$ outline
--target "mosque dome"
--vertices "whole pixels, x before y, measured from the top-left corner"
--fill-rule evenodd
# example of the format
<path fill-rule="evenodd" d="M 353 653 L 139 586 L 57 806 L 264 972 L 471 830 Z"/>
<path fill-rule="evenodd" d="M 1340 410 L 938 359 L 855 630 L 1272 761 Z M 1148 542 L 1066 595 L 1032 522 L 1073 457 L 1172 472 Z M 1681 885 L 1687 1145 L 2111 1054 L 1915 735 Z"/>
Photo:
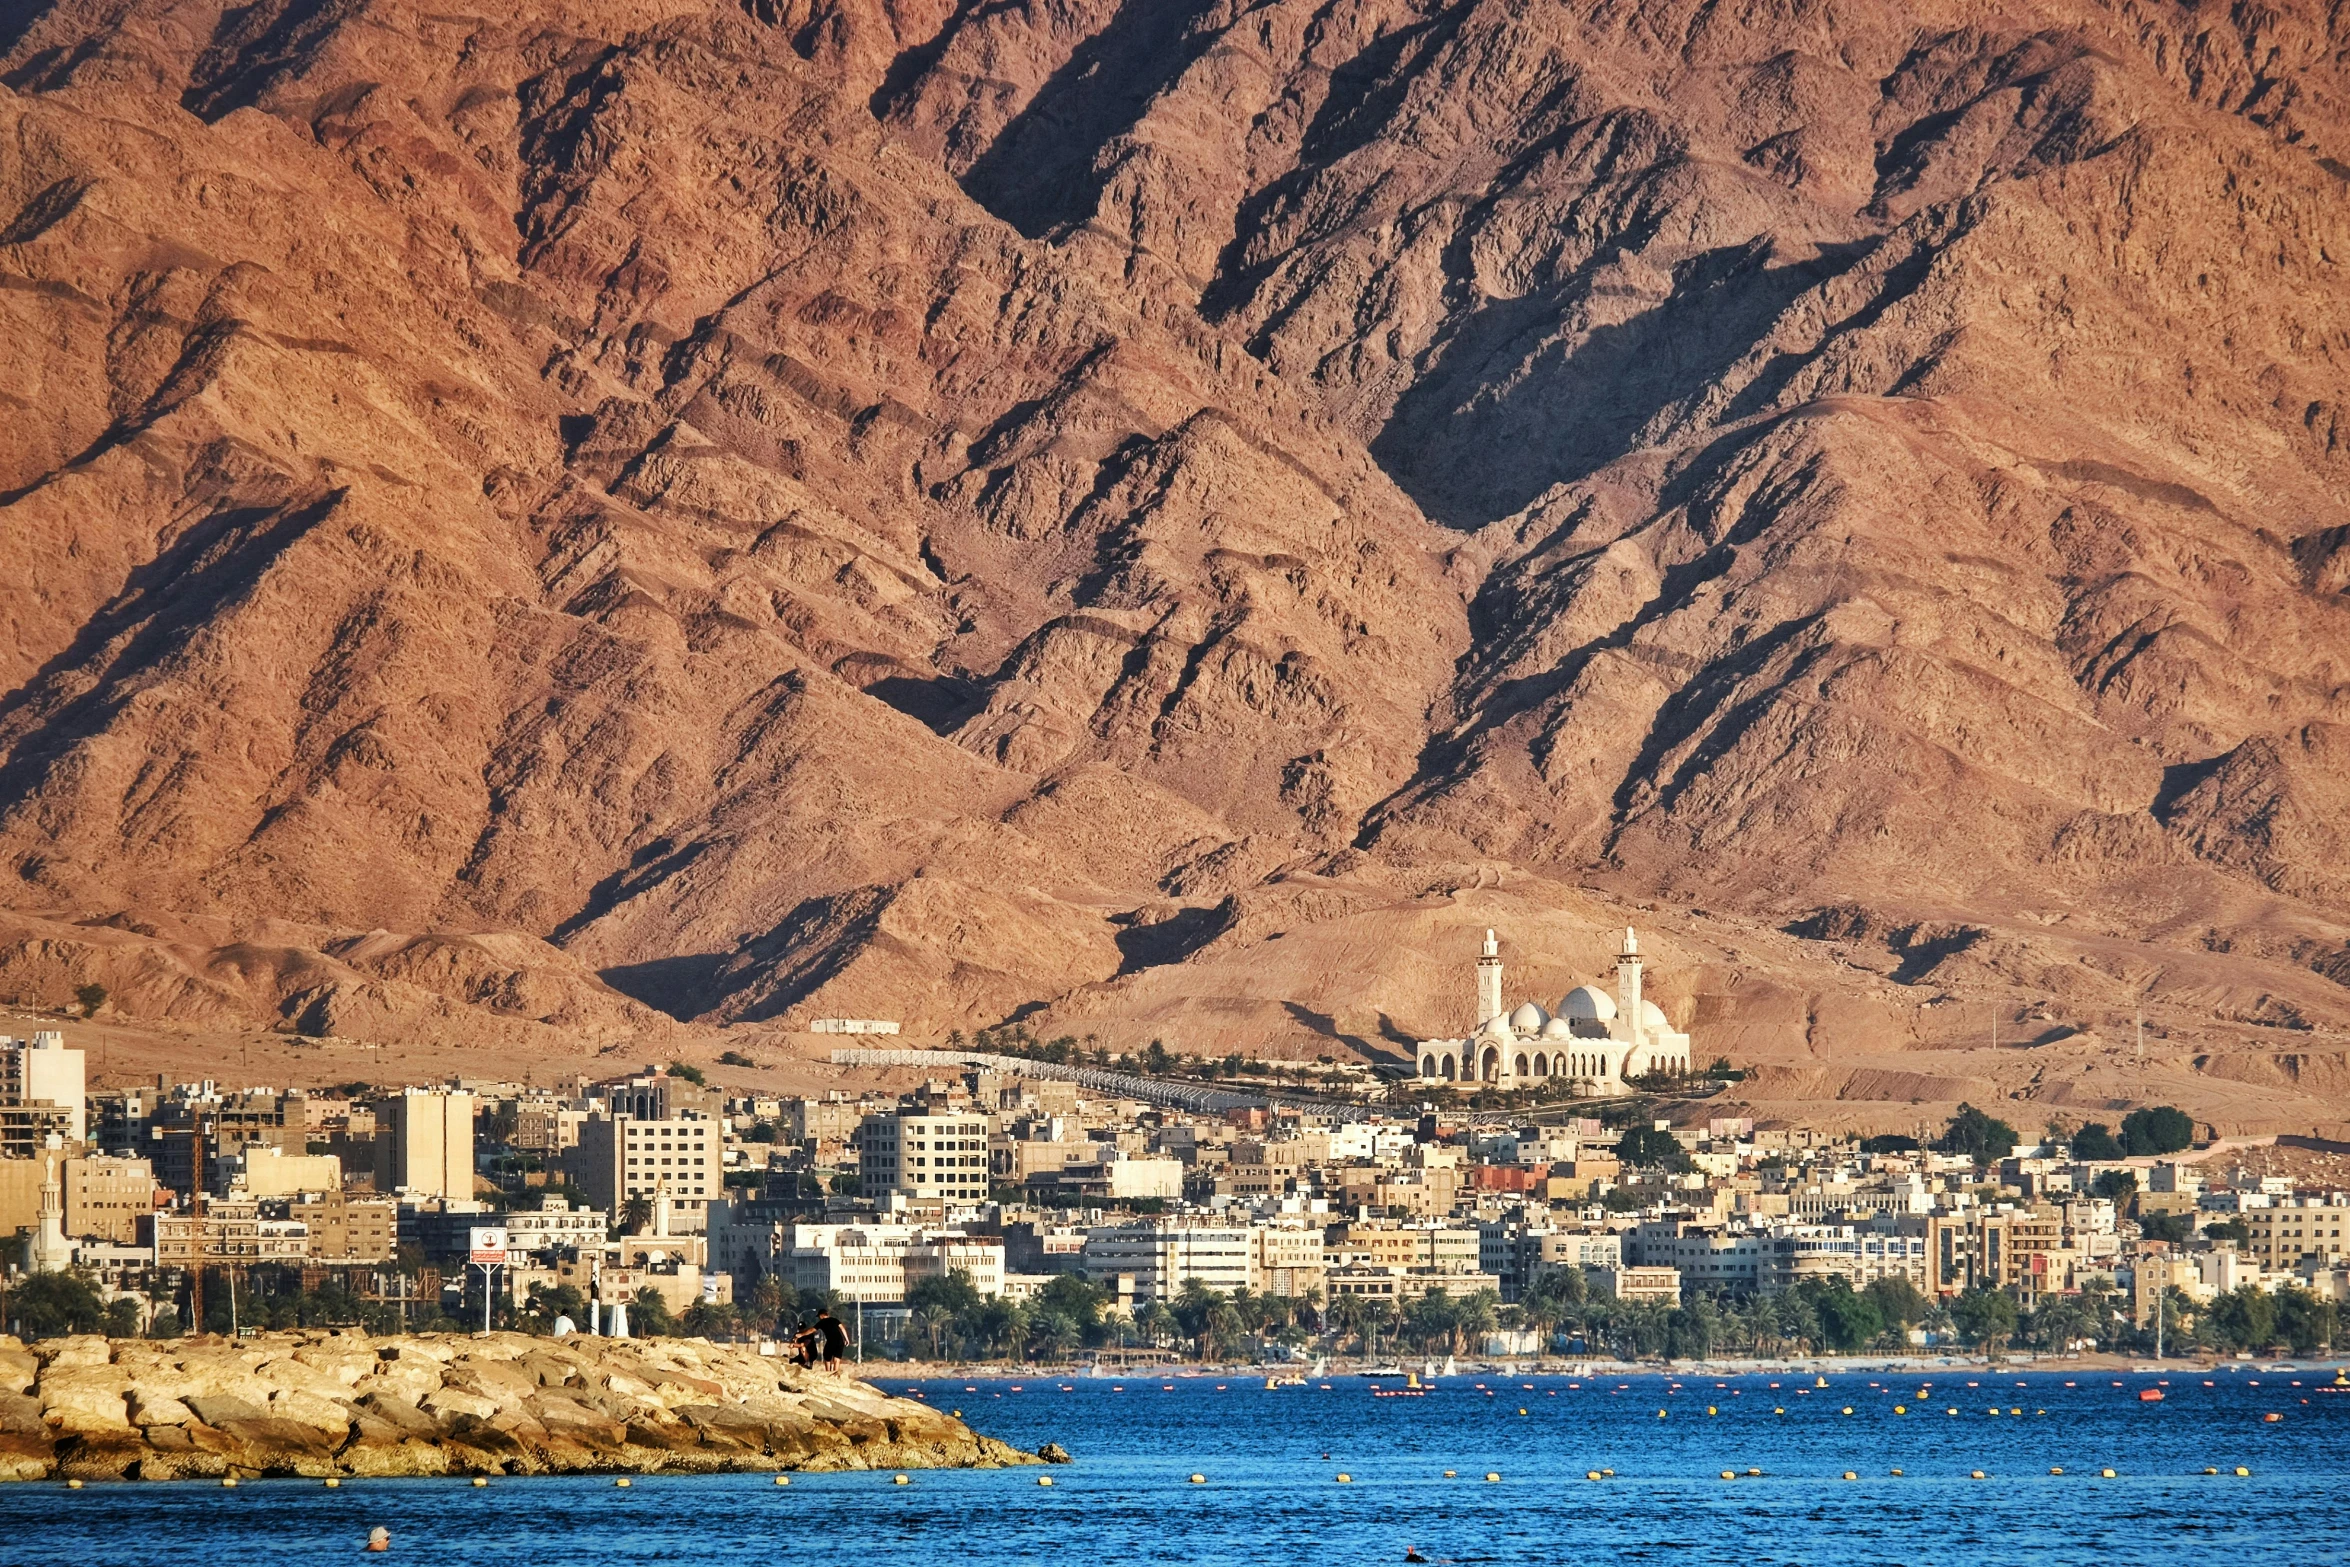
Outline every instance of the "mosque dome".
<path fill-rule="evenodd" d="M 1559 1015 L 1571 1021 L 1608 1022 L 1614 1019 L 1617 1011 L 1614 1001 L 1603 992 L 1588 986 L 1580 986 L 1568 993 L 1560 1004 Z"/>
<path fill-rule="evenodd" d="M 1548 1020 L 1548 1016 L 1540 1006 L 1530 1001 L 1522 1004 L 1510 1015 L 1510 1022 L 1514 1031 L 1522 1035 L 1533 1035 L 1540 1032 Z"/>
<path fill-rule="evenodd" d="M 1652 1001 L 1643 998 L 1640 1003 L 1640 1014 L 1643 1031 L 1671 1031 L 1671 1025 L 1665 1013 Z"/>
<path fill-rule="evenodd" d="M 1554 1017 L 1546 1022 L 1541 1032 L 1541 1037 L 1553 1040 L 1571 1038 L 1573 1034 L 1571 1026 L 1565 1018 Z"/>

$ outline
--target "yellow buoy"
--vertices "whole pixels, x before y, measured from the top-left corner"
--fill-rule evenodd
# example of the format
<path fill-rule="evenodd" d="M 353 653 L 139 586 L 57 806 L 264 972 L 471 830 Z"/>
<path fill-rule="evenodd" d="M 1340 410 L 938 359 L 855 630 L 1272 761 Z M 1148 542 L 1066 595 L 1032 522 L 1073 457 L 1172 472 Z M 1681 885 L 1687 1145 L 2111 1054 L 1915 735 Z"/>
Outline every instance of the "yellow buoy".
<path fill-rule="evenodd" d="M 2206 1467 L 2202 1472 L 2206 1475 L 2217 1475 L 2219 1472 L 2216 1467 Z"/>
<path fill-rule="evenodd" d="M 488 1483 L 487 1479 L 483 1477 L 477 1476 L 472 1479 L 472 1485 L 477 1488 L 486 1487 Z"/>
<path fill-rule="evenodd" d="M 1855 1481 L 1858 1477 L 1856 1472 L 1848 1470 L 1843 1472 L 1842 1478 L 1847 1481 Z"/>
<path fill-rule="evenodd" d="M 1520 1407 L 1517 1412 L 1521 1416 L 1525 1416 L 1529 1413 L 1526 1408 Z"/>
<path fill-rule="evenodd" d="M 2236 1476 L 2241 1477 L 2249 1477 L 2251 1472 L 2248 1468 L 2239 1466 L 2234 1471 Z"/>
<path fill-rule="evenodd" d="M 1986 1478 L 1985 1472 L 1978 1469 L 1971 1472 L 1971 1478 L 1981 1480 Z"/>
<path fill-rule="evenodd" d="M 83 1488 L 84 1481 L 77 1478 L 68 1480 L 68 1489 L 78 1490 Z"/>
<path fill-rule="evenodd" d="M 1785 1411 L 1784 1406 L 1776 1406 L 1774 1409 L 1774 1415 L 1784 1415 Z"/>
<path fill-rule="evenodd" d="M 1600 1480 L 1602 1477 L 1599 1471 L 1595 1470 L 1587 1471 L 1586 1480 L 1595 1482 Z"/>
<path fill-rule="evenodd" d="M 1959 1410 L 1954 1406 L 1948 1408 L 1947 1413 L 1951 1416 L 1958 1416 Z"/>
<path fill-rule="evenodd" d="M 2060 1465 L 2057 1467 L 2052 1467 L 2050 1471 L 2051 1475 L 2056 1476 L 2061 1476 L 2064 1472 Z"/>
<path fill-rule="evenodd" d="M 238 1483 L 235 1477 L 224 1477 L 221 1483 L 223 1488 L 235 1488 Z"/>
<path fill-rule="evenodd" d="M 1720 1475 L 1723 1480 L 1734 1480 L 1738 1477 L 1736 1471 L 1726 1469 L 1720 1472 Z"/>
<path fill-rule="evenodd" d="M 1336 1475 L 1336 1483 L 1351 1483 L 1351 1474 L 1343 1472 Z"/>
<path fill-rule="evenodd" d="M 790 1482 L 788 1476 L 778 1474 L 774 1479 L 774 1484 L 779 1487 L 788 1486 Z"/>
<path fill-rule="evenodd" d="M 1845 1416 L 1850 1416 L 1855 1412 L 1851 1406 L 1845 1406 L 1840 1412 Z"/>
<path fill-rule="evenodd" d="M 339 1488 L 340 1479 L 329 1477 L 324 1482 L 324 1487 L 330 1489 Z"/>
<path fill-rule="evenodd" d="M 910 1484 L 910 1477 L 902 1473 L 893 1476 L 893 1483 L 897 1485 L 905 1485 Z"/>
<path fill-rule="evenodd" d="M 2103 1478 L 2111 1479 L 2116 1477 L 2116 1471 L 2109 1467 L 2100 1470 L 2100 1476 Z"/>
<path fill-rule="evenodd" d="M 1718 1414 L 1718 1410 L 1716 1406 L 1708 1405 L 1706 1411 L 1709 1416 L 1714 1416 Z"/>
<path fill-rule="evenodd" d="M 631 1485 L 631 1480 L 626 1477 L 621 1477 L 615 1480 L 615 1488 L 629 1488 Z"/>
<path fill-rule="evenodd" d="M 2021 1416 L 2022 1410 L 2018 1407 L 2014 1407 L 2009 1410 L 2010 1416 Z"/>
<path fill-rule="evenodd" d="M 1054 1483 L 1053 1479 L 1049 1476 L 1038 1476 L 1037 1484 L 1041 1487 L 1051 1487 Z"/>
<path fill-rule="evenodd" d="M 1658 1418 L 1662 1419 L 1667 1418 L 1668 1410 L 1661 1408 L 1657 1412 Z"/>
<path fill-rule="evenodd" d="M 1745 1472 L 1750 1476 L 1757 1477 L 1761 1476 L 1763 1472 L 1758 1468 L 1750 1468 Z"/>
<path fill-rule="evenodd" d="M 1906 1472 L 1900 1468 L 1894 1468 L 1889 1472 L 1896 1477 L 1902 1477 Z"/>
<path fill-rule="evenodd" d="M 1987 1415 L 1994 1417 L 1998 1416 L 2001 1411 L 1995 1406 L 1987 1410 Z"/>
<path fill-rule="evenodd" d="M 1906 1406 L 1897 1404 L 1894 1408 L 1893 1412 L 1897 1415 L 1906 1415 Z"/>
<path fill-rule="evenodd" d="M 1195 1484 L 1205 1484 L 1205 1474 L 1198 1473 L 1194 1473 L 1189 1476 L 1189 1483 Z"/>
<path fill-rule="evenodd" d="M 1497 1472 L 1488 1472 L 1484 1478 L 1489 1483 L 1498 1483 L 1501 1479 L 1501 1475 Z"/>
<path fill-rule="evenodd" d="M 1457 1472 L 1449 1469 L 1443 1472 L 1443 1477 L 1448 1478 L 1452 1478 L 1457 1476 Z"/>

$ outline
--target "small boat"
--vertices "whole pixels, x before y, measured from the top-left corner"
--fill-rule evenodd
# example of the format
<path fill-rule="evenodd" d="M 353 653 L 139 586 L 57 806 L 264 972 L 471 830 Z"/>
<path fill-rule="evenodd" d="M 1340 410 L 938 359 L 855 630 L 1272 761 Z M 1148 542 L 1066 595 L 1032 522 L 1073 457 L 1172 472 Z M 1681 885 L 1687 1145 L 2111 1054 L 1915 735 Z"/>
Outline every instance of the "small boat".
<path fill-rule="evenodd" d="M 2139 1391 L 2137 1396 L 2139 1401 L 2143 1403 L 2152 1403 L 2164 1401 L 2166 1395 L 2158 1388 L 2144 1388 Z"/>
<path fill-rule="evenodd" d="M 1316 1380 L 1327 1374 L 1327 1356 L 1318 1354 L 1314 1360 L 1309 1375 Z"/>
<path fill-rule="evenodd" d="M 1446 1377 L 1453 1377 L 1458 1375 L 1457 1364 L 1454 1356 L 1448 1354 L 1443 1369 L 1442 1375 Z"/>

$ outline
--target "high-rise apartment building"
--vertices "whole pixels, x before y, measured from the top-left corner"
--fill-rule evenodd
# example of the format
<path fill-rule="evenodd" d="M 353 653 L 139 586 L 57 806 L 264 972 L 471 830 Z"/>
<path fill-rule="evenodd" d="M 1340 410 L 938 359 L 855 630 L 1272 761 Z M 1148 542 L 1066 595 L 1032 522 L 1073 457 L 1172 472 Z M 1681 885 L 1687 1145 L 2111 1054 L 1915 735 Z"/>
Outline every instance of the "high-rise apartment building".
<path fill-rule="evenodd" d="M 375 1105 L 377 1119 L 375 1181 L 378 1192 L 398 1192 L 414 1197 L 471 1200 L 474 1194 L 474 1097 L 470 1092 L 410 1089 Z"/>

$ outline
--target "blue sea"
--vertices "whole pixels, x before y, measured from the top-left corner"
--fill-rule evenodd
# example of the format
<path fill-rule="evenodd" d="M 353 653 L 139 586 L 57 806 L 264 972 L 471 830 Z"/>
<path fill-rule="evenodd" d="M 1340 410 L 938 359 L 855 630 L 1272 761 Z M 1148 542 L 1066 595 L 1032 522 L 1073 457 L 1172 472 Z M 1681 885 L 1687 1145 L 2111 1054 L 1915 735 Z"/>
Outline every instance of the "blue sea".
<path fill-rule="evenodd" d="M 540 1563 L 1091 1563 L 1366 1563 L 1657 1562 L 1978 1564 L 2325 1563 L 2350 1561 L 2350 1396 L 2330 1367 L 2158 1375 L 1943 1368 L 1929 1377 L 1887 1371 L 1739 1376 L 1457 1377 L 1416 1398 L 1348 1376 L 1267 1390 L 1261 1376 L 875 1381 L 890 1392 L 914 1393 L 1023 1448 L 1058 1440 L 1077 1461 L 1045 1471 L 913 1472 L 903 1487 L 885 1473 L 683 1478 L 497 1480 L 478 1490 L 463 1480 L 304 1482 L 0 1486 L 0 1564 L 293 1563 L 349 1559 L 376 1524 L 392 1531 L 391 1560 Z"/>

